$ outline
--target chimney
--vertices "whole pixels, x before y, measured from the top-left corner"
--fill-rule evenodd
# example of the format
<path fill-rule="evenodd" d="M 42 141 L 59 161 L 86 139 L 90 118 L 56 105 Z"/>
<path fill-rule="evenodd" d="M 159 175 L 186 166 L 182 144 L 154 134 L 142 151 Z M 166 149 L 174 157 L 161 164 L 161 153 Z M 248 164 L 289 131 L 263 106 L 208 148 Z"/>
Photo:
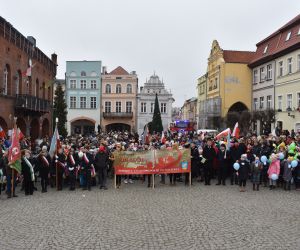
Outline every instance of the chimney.
<path fill-rule="evenodd" d="M 107 68 L 108 67 L 104 66 L 102 68 L 102 74 L 107 74 Z"/>
<path fill-rule="evenodd" d="M 131 73 L 132 75 L 136 75 L 136 71 L 132 71 Z"/>
<path fill-rule="evenodd" d="M 143 87 L 141 85 L 140 90 L 141 93 L 143 91 Z"/>
<path fill-rule="evenodd" d="M 57 54 L 53 53 L 52 55 L 51 53 L 51 59 L 54 64 L 57 65 Z"/>
<path fill-rule="evenodd" d="M 32 47 L 36 47 L 36 39 L 32 36 L 27 36 L 27 40 L 34 46 Z"/>

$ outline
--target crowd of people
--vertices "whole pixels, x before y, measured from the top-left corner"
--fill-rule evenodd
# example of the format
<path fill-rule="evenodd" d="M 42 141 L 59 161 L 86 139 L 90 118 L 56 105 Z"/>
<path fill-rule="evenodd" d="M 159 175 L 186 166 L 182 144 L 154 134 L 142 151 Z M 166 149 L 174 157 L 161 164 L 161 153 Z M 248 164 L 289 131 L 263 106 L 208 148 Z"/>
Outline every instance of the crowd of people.
<path fill-rule="evenodd" d="M 49 153 L 50 145 L 49 138 L 45 138 L 41 141 L 31 141 L 27 138 L 23 138 L 20 142 L 21 150 L 21 165 L 23 170 L 19 173 L 11 168 L 8 159 L 8 151 L 7 140 L 1 138 L 0 143 L 0 194 L 5 191 L 7 198 L 17 197 L 16 190 L 24 191 L 26 195 L 31 195 L 38 190 L 44 193 L 48 192 L 48 186 L 60 190 L 68 188 L 71 192 L 80 187 L 85 191 L 97 186 L 102 190 L 107 190 L 107 179 L 114 176 L 113 162 L 118 151 L 141 151 L 154 149 L 175 148 L 191 148 L 191 177 L 194 184 L 204 182 L 204 185 L 212 185 L 211 179 L 216 179 L 216 185 L 239 185 L 241 193 L 246 190 L 246 183 L 252 181 L 253 191 L 259 191 L 261 185 L 268 187 L 272 190 L 279 188 L 289 191 L 293 189 L 300 190 L 300 153 L 300 134 L 288 135 L 249 136 L 242 138 L 230 138 L 225 137 L 216 139 L 204 134 L 190 133 L 169 133 L 149 135 L 146 140 L 134 133 L 113 131 L 108 133 L 103 133 L 87 136 L 78 135 L 60 139 L 60 147 L 52 159 Z M 149 176 L 124 176 L 116 175 L 116 187 L 120 188 L 122 181 L 126 184 L 131 184 L 135 181 L 147 182 L 149 188 L 153 179 Z M 189 183 L 189 174 L 169 174 L 169 185 L 175 185 L 179 182 Z M 160 175 L 160 183 L 167 184 L 166 175 Z M 40 186 L 36 184 L 40 181 Z"/>

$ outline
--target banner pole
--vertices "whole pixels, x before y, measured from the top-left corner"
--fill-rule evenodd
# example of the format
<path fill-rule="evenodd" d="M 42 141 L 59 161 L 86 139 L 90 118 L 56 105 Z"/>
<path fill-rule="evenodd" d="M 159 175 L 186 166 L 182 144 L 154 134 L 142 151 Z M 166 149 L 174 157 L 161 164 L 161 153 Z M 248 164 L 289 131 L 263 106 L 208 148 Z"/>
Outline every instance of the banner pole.
<path fill-rule="evenodd" d="M 192 184 L 192 179 L 191 170 L 189 173 L 189 185 L 191 188 Z"/>
<path fill-rule="evenodd" d="M 57 159 L 55 163 L 56 167 L 56 189 L 58 192 L 58 168 Z"/>
<path fill-rule="evenodd" d="M 154 183 L 155 179 L 155 177 L 153 173 L 152 175 L 152 189 L 156 188 L 155 187 Z"/>
<path fill-rule="evenodd" d="M 11 183 L 12 187 L 11 185 L 11 195 L 13 198 L 14 194 L 14 170 L 12 167 L 12 175 L 11 179 L 12 178 Z"/>
<path fill-rule="evenodd" d="M 114 182 L 115 190 L 117 188 L 116 179 L 116 174 L 114 174 Z"/>

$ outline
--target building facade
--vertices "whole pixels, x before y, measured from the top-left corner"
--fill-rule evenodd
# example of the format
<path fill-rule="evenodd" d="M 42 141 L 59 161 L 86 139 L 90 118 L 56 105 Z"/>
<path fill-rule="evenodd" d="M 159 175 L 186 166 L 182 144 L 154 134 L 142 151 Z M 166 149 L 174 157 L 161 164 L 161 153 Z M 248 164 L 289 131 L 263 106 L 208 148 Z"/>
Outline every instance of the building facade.
<path fill-rule="evenodd" d="M 0 78 L 2 79 L 0 83 L 0 126 L 7 132 L 13 125 L 13 118 L 17 116 L 17 125 L 25 135 L 29 136 L 34 139 L 52 135 L 52 112 L 53 80 L 56 76 L 57 58 L 57 54 L 52 54 L 51 59 L 46 56 L 36 45 L 36 40 L 32 37 L 25 37 L 8 22 L 4 18 L 0 17 Z"/>
<path fill-rule="evenodd" d="M 300 14 L 272 34 L 258 43 L 255 56 L 249 65 L 252 69 L 253 95 L 252 104 L 253 110 L 260 110 L 272 108 L 276 111 L 275 122 L 270 130 L 277 126 L 280 130 L 291 130 L 300 131 L 300 115 L 299 111 L 300 101 L 300 21 Z M 258 123 L 258 133 L 261 130 Z"/>
<path fill-rule="evenodd" d="M 67 61 L 66 64 L 66 92 L 65 92 L 68 109 L 67 122 L 67 128 L 68 134 L 90 134 L 97 130 L 97 128 L 100 124 L 100 111 L 101 101 L 100 97 L 101 89 L 101 61 Z"/>
<path fill-rule="evenodd" d="M 106 68 L 104 66 L 102 77 L 102 107 L 101 111 L 102 113 L 101 128 L 106 131 L 123 131 L 136 132 L 137 128 L 137 101 L 138 83 L 138 79 L 135 71 L 129 73 L 120 66 L 115 69 L 109 73 L 106 72 Z"/>
<path fill-rule="evenodd" d="M 205 113 L 206 96 L 207 78 L 207 74 L 204 74 L 204 75 L 197 79 L 197 108 L 198 116 L 197 127 L 198 129 L 202 129 L 207 127 L 207 117 Z"/>
<path fill-rule="evenodd" d="M 224 121 L 228 113 L 233 112 L 241 112 L 245 110 L 250 110 L 251 106 L 251 71 L 248 67 L 248 64 L 252 59 L 255 52 L 243 51 L 222 50 L 218 43 L 215 39 L 212 44 L 210 55 L 208 59 L 208 64 L 206 78 L 206 98 L 203 102 L 202 113 L 206 120 L 204 127 L 211 129 L 220 129 L 225 127 Z"/>
<path fill-rule="evenodd" d="M 138 94 L 138 132 L 140 136 L 143 133 L 145 125 L 152 121 L 154 109 L 155 100 L 155 96 L 157 93 L 160 109 L 163 126 L 164 131 L 168 129 L 172 120 L 172 103 L 175 101 L 173 97 L 171 91 L 166 90 L 164 83 L 160 80 L 158 75 L 153 74 L 150 79 L 145 82 L 144 86 L 140 87 L 140 90 Z"/>
<path fill-rule="evenodd" d="M 196 97 L 192 97 L 184 102 L 184 104 L 181 109 L 181 116 L 182 114 L 181 120 L 190 120 L 188 121 L 195 123 L 193 124 L 197 124 L 198 118 L 198 109 L 197 111 L 198 102 Z"/>

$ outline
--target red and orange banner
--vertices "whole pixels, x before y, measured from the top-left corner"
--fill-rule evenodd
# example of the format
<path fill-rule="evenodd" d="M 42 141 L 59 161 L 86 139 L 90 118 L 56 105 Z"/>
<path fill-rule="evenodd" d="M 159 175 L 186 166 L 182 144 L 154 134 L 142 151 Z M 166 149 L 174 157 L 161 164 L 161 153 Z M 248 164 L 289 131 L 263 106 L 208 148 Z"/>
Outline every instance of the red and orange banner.
<path fill-rule="evenodd" d="M 179 150 L 171 149 L 166 149 L 162 150 L 154 150 L 138 152 L 126 151 L 122 151 L 115 154 L 115 159 L 113 165 L 115 169 L 115 174 L 120 175 L 130 175 L 134 174 L 138 175 L 143 174 L 157 174 L 180 173 L 189 173 L 191 170 L 191 166 L 190 149 L 183 149 Z"/>

